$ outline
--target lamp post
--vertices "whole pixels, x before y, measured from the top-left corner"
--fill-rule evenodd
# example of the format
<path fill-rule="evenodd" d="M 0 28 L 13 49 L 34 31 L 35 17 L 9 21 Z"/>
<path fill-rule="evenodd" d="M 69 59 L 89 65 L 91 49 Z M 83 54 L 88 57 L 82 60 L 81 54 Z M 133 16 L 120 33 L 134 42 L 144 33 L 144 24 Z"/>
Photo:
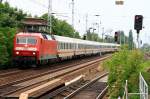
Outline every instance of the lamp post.
<path fill-rule="evenodd" d="M 115 4 L 119 6 L 123 6 L 124 5 L 124 1 L 122 0 L 116 0 L 115 3 Z M 119 31 L 120 39 L 120 46 L 121 44 L 121 31 Z"/>
<path fill-rule="evenodd" d="M 94 42 L 94 31 L 97 29 L 93 28 L 92 39 Z"/>
<path fill-rule="evenodd" d="M 96 24 L 98 27 L 97 31 L 98 29 L 98 35 L 99 33 L 99 29 L 101 22 L 102 21 L 98 20 L 98 22 Z M 96 14 L 95 16 L 98 18 L 96 19 L 100 19 L 100 15 Z"/>
<path fill-rule="evenodd" d="M 86 14 L 86 18 L 85 22 L 86 20 L 86 24 L 85 27 L 86 25 L 85 29 L 86 29 L 85 33 L 89 32 L 88 31 L 88 14 Z"/>
<path fill-rule="evenodd" d="M 48 29 L 50 33 L 51 35 L 52 33 L 52 0 L 49 0 L 48 9 Z"/>
<path fill-rule="evenodd" d="M 102 42 L 104 42 L 103 35 L 104 37 L 104 27 L 102 27 Z"/>
<path fill-rule="evenodd" d="M 74 29 L 74 0 L 72 0 L 72 26 Z"/>

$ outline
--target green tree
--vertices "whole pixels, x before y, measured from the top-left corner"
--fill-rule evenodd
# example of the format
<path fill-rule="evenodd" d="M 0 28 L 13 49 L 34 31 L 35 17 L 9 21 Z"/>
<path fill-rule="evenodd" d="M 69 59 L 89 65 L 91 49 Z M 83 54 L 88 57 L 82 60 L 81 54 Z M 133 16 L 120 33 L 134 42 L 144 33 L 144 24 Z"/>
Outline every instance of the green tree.
<path fill-rule="evenodd" d="M 3 3 L 0 3 L 0 14 L 1 12 L 0 17 L 0 27 L 11 27 L 12 28 L 17 27 L 21 25 L 20 22 L 26 15 L 27 14 L 24 14 L 22 10 L 17 10 L 19 9 L 10 7 L 8 3 L 6 1 L 3 5 Z"/>
<path fill-rule="evenodd" d="M 133 39 L 132 30 L 130 30 L 129 33 L 129 37 L 128 41 L 129 45 L 129 50 L 132 50 L 133 48 Z"/>
<path fill-rule="evenodd" d="M 53 16 L 52 17 L 52 33 L 57 35 L 70 37 L 79 38 L 80 38 L 79 32 L 76 32 L 71 25 L 66 22 L 67 21 L 61 20 L 60 20 L 56 18 Z M 46 20 L 48 19 L 48 14 L 47 13 L 43 15 L 40 17 Z"/>
<path fill-rule="evenodd" d="M 128 42 L 128 38 L 125 34 L 124 31 L 117 31 L 118 33 L 118 43 L 121 44 L 127 44 Z"/>
<path fill-rule="evenodd" d="M 90 28 L 85 35 L 84 33 L 84 36 L 82 37 L 86 36 L 86 39 L 92 41 L 96 41 L 101 42 L 103 40 L 97 35 L 99 34 L 90 32 Z"/>
<path fill-rule="evenodd" d="M 3 33 L 0 32 L 0 66 L 1 64 L 0 68 L 4 68 L 2 66 L 6 64 L 8 61 L 8 55 L 6 43 L 6 38 L 3 34 Z"/>
<path fill-rule="evenodd" d="M 15 33 L 16 35 L 17 28 L 21 26 L 21 20 L 25 18 L 23 17 L 27 17 L 26 16 L 25 12 L 24 14 L 22 10 L 16 8 L 10 7 L 10 5 L 6 2 L 4 3 L 0 2 L 0 59 L 1 57 L 0 64 L 0 69 L 2 65 L 5 65 L 11 62 L 12 54 L 13 44 L 13 40 Z"/>

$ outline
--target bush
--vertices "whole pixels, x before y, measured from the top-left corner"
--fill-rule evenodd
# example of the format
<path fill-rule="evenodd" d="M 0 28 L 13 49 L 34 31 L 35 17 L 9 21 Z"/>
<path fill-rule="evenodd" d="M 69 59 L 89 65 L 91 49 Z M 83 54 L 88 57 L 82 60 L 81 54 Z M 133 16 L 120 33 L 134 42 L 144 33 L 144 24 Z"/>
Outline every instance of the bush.
<path fill-rule="evenodd" d="M 13 38 L 16 32 L 16 29 L 15 28 L 11 28 L 7 27 L 5 28 L 0 28 L 0 68 L 3 68 L 7 66 L 5 65 L 10 65 L 11 64 L 12 56 L 13 42 Z"/>
<path fill-rule="evenodd" d="M 142 68 L 140 64 L 142 64 L 144 62 L 143 55 L 140 51 L 137 50 L 129 51 L 125 49 L 122 50 L 114 54 L 111 59 L 105 61 L 103 65 L 107 68 L 108 68 L 109 72 L 108 84 L 109 86 L 109 92 L 108 90 L 111 99 L 115 99 L 119 96 L 122 96 L 124 91 L 124 89 L 125 81 L 128 80 L 128 91 L 131 92 L 136 91 L 137 93 L 138 89 L 138 80 L 139 72 Z"/>
<path fill-rule="evenodd" d="M 0 33 L 0 66 L 1 64 L 0 68 L 4 68 L 1 66 L 4 66 L 8 61 L 8 54 L 5 40 L 3 39 L 6 39 L 4 35 Z"/>

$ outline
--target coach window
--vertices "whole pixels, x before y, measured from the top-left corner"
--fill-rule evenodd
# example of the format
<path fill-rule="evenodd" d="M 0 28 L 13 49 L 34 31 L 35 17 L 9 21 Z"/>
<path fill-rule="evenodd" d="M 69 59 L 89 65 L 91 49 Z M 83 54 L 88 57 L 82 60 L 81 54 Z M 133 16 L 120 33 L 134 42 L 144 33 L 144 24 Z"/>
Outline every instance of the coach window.
<path fill-rule="evenodd" d="M 57 49 L 60 49 L 60 42 L 58 42 L 57 47 Z"/>
<path fill-rule="evenodd" d="M 65 49 L 65 43 L 63 41 L 63 49 Z"/>
<path fill-rule="evenodd" d="M 58 41 L 57 45 L 57 49 L 60 49 L 59 45 L 60 45 Z"/>
<path fill-rule="evenodd" d="M 69 50 L 71 47 L 70 48 L 71 44 L 69 43 Z"/>
<path fill-rule="evenodd" d="M 66 49 L 66 43 L 64 43 L 64 49 Z"/>
<path fill-rule="evenodd" d="M 63 42 L 61 42 L 61 49 L 63 49 Z"/>
<path fill-rule="evenodd" d="M 61 50 L 62 48 L 61 44 L 62 46 L 61 41 L 59 46 Z"/>
<path fill-rule="evenodd" d="M 66 49 L 70 48 L 69 47 L 69 43 L 65 43 L 67 44 L 67 48 Z"/>
<path fill-rule="evenodd" d="M 61 48 L 61 42 L 59 42 L 59 51 Z"/>
<path fill-rule="evenodd" d="M 61 49 L 63 49 L 63 42 L 61 42 Z"/>
<path fill-rule="evenodd" d="M 74 49 L 73 42 L 71 45 L 72 49 Z"/>
<path fill-rule="evenodd" d="M 67 49 L 67 43 L 65 43 L 65 49 Z"/>
<path fill-rule="evenodd" d="M 62 49 L 64 49 L 64 42 L 62 42 Z"/>
<path fill-rule="evenodd" d="M 76 49 L 76 43 L 74 43 L 74 49 Z"/>
<path fill-rule="evenodd" d="M 69 49 L 69 43 L 67 43 L 67 49 Z"/>
<path fill-rule="evenodd" d="M 80 43 L 80 50 L 82 46 Z"/>
<path fill-rule="evenodd" d="M 66 49 L 66 43 L 64 43 L 64 49 Z"/>
<path fill-rule="evenodd" d="M 71 49 L 71 43 L 69 43 L 69 49 Z"/>
<path fill-rule="evenodd" d="M 65 49 L 67 49 L 67 43 L 65 43 Z"/>
<path fill-rule="evenodd" d="M 79 49 L 79 44 L 77 44 L 76 48 Z"/>
<path fill-rule="evenodd" d="M 70 50 L 71 48 L 71 43 L 69 44 L 70 46 Z"/>
<path fill-rule="evenodd" d="M 75 49 L 75 43 L 73 43 L 73 49 Z"/>
<path fill-rule="evenodd" d="M 68 43 L 68 49 L 70 49 L 70 43 Z"/>
<path fill-rule="evenodd" d="M 70 43 L 70 49 L 72 49 L 72 43 Z"/>
<path fill-rule="evenodd" d="M 60 49 L 63 49 L 63 46 L 61 41 L 60 44 Z"/>
<path fill-rule="evenodd" d="M 68 49 L 68 43 L 66 43 L 66 49 Z"/>
<path fill-rule="evenodd" d="M 67 49 L 69 49 L 69 43 L 67 43 Z"/>

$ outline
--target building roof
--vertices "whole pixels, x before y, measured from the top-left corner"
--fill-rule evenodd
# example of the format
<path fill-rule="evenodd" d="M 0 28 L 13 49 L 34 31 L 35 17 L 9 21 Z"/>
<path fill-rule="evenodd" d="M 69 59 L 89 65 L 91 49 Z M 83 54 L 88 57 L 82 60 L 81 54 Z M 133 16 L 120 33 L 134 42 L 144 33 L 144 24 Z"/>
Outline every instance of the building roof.
<path fill-rule="evenodd" d="M 26 25 L 40 25 L 47 26 L 47 21 L 43 19 L 33 18 L 25 18 L 22 23 Z"/>

